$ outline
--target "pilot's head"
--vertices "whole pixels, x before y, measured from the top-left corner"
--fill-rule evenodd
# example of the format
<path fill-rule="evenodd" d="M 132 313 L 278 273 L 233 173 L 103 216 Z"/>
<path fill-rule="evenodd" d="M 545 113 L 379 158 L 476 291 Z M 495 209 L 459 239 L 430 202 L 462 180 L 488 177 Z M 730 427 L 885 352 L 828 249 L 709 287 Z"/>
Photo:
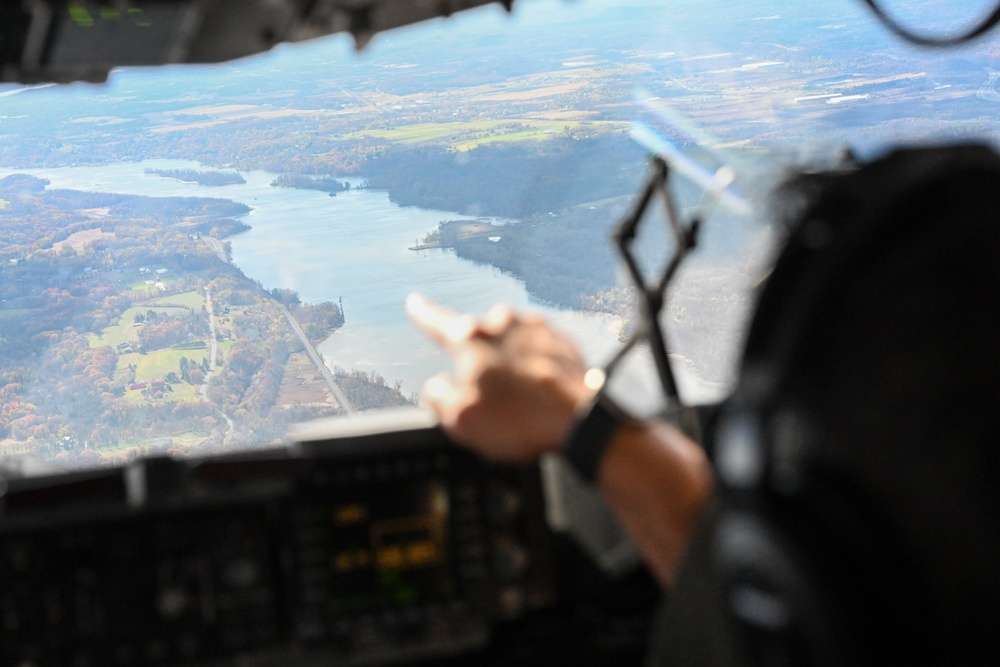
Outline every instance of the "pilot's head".
<path fill-rule="evenodd" d="M 873 664 L 892 659 L 927 664 L 1000 664 L 1000 157 L 987 148 L 966 146 L 895 152 L 858 170 L 798 178 L 786 191 L 798 194 L 787 245 L 763 293 L 749 334 L 739 388 L 720 418 L 714 447 L 724 506 L 713 545 L 725 601 L 743 648 L 763 664 Z"/>

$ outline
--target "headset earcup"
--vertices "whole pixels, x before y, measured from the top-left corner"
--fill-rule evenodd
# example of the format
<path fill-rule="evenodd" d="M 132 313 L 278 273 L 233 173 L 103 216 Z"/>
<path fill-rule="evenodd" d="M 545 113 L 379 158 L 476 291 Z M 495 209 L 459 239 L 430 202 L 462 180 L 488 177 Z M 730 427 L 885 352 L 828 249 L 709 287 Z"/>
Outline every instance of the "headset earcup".
<path fill-rule="evenodd" d="M 925 663 L 935 661 L 926 620 L 932 613 L 927 588 L 893 522 L 899 516 L 882 512 L 870 475 L 863 480 L 850 477 L 867 461 L 855 442 L 847 446 L 828 435 L 830 429 L 801 427 L 816 422 L 807 409 L 826 398 L 801 379 L 824 369 L 823 349 L 803 343 L 813 339 L 825 307 L 837 312 L 845 306 L 838 291 L 843 280 L 863 267 L 879 266 L 906 239 L 933 240 L 932 225 L 948 230 L 933 216 L 900 215 L 913 202 L 943 190 L 960 192 L 966 175 L 1000 183 L 1000 158 L 982 145 L 901 151 L 852 174 L 837 176 L 838 182 L 827 194 L 822 214 L 807 210 L 793 233 L 762 295 L 747 340 L 740 383 L 733 397 L 721 408 L 708 445 L 719 474 L 721 507 L 711 542 L 712 568 L 719 578 L 727 613 L 750 662 L 761 665 L 874 665 L 897 660 Z M 857 458 L 847 467 L 830 466 L 830 461 Z M 797 483 L 785 484 L 788 469 Z"/>
<path fill-rule="evenodd" d="M 850 638 L 844 635 L 831 612 L 832 602 L 819 581 L 823 574 L 816 571 L 815 563 L 787 536 L 750 512 L 725 512 L 718 525 L 714 543 L 714 551 L 718 569 L 724 583 L 726 612 L 735 629 L 734 633 L 749 664 L 827 667 L 851 664 Z"/>

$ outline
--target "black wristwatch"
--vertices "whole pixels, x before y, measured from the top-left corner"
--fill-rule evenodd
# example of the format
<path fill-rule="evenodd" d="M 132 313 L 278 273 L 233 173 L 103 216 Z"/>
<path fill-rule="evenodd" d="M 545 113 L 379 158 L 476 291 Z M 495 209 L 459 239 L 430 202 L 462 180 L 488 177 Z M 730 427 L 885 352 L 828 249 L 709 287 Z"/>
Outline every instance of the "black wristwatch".
<path fill-rule="evenodd" d="M 585 382 L 590 389 L 595 392 L 589 407 L 584 409 L 561 450 L 564 457 L 581 477 L 589 483 L 594 483 L 598 469 L 608 446 L 620 427 L 636 422 L 610 398 L 605 390 L 605 374 L 599 369 L 591 369 L 587 374 Z"/>

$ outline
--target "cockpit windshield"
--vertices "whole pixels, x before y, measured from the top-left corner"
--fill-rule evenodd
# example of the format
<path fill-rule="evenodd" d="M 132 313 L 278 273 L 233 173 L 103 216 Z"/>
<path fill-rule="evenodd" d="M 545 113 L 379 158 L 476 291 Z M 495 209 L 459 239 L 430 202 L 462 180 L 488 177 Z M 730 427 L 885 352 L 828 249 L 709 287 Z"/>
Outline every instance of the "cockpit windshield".
<path fill-rule="evenodd" d="M 664 317 L 672 360 L 690 399 L 725 393 L 734 376 L 746 314 L 765 271 L 773 232 L 767 223 L 768 192 L 789 167 L 872 155 L 902 141 L 992 140 L 998 129 L 1000 82 L 995 39 L 941 52 L 907 45 L 884 29 L 861 2 L 770 0 L 583 0 L 576 2 L 517 0 L 510 15 L 497 5 L 377 35 L 360 53 L 345 35 L 277 47 L 268 53 L 220 65 L 114 70 L 107 83 L 0 87 L 0 457 L 26 457 L 69 468 L 119 464 L 147 454 L 200 455 L 274 443 L 296 422 L 415 404 L 424 379 L 447 368 L 447 359 L 407 321 L 402 302 L 414 290 L 462 311 L 482 312 L 498 301 L 542 311 L 578 339 L 593 364 L 609 359 L 635 324 L 635 305 L 608 235 L 631 209 L 655 154 L 668 160 L 680 215 L 704 217 L 702 240 L 670 290 Z M 990 11 L 989 2 L 887 2 L 908 25 L 930 33 L 960 29 Z M 669 251 L 670 238 L 652 230 L 640 243 L 643 261 L 657 267 Z M 736 174 L 731 188 L 711 190 L 722 168 Z"/>

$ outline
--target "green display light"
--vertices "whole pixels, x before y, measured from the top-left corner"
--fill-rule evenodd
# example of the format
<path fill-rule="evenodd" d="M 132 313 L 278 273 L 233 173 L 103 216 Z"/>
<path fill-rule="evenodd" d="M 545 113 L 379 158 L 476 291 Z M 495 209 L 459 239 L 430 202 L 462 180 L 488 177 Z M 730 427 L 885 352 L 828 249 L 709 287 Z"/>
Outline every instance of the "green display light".
<path fill-rule="evenodd" d="M 131 7 L 126 12 L 133 18 L 135 26 L 144 28 L 152 26 L 152 22 L 145 17 L 143 8 Z"/>
<path fill-rule="evenodd" d="M 94 19 L 84 6 L 77 4 L 71 4 L 68 8 L 69 13 L 72 20 L 81 27 L 89 28 L 94 26 Z"/>

